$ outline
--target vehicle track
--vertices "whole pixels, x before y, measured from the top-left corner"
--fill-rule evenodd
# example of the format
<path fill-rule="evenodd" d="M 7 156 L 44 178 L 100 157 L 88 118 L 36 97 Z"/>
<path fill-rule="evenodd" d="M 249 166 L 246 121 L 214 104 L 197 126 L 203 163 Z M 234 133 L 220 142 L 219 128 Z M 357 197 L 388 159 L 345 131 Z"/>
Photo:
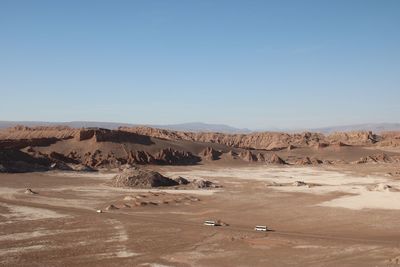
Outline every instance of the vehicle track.
<path fill-rule="evenodd" d="M 399 247 L 400 243 L 399 241 L 384 240 L 368 238 L 358 238 L 342 236 L 337 236 L 290 231 L 275 229 L 265 232 L 257 232 L 253 230 L 254 226 L 244 225 L 234 225 L 213 227 L 211 226 L 204 226 L 202 221 L 197 222 L 178 220 L 163 218 L 161 219 L 154 216 L 141 213 L 131 212 L 127 212 L 119 210 L 108 212 L 104 212 L 97 215 L 112 218 L 116 216 L 125 215 L 147 222 L 151 221 L 156 223 L 187 226 L 204 228 L 205 227 L 211 227 L 215 230 L 222 231 L 230 231 L 251 233 L 265 236 L 272 235 L 284 236 L 301 238 L 316 239 L 335 241 L 344 241 L 357 243 L 376 244 L 384 244 Z M 0 204 L 1 202 L 33 207 L 40 207 L 50 209 L 55 209 L 72 213 L 83 214 L 87 215 L 92 213 L 91 211 L 87 209 L 57 206 L 26 202 L 15 200 L 9 200 L 0 198 Z M 204 218 L 205 221 L 208 218 Z M 93 213 L 95 213 L 94 209 Z"/>
<path fill-rule="evenodd" d="M 300 232 L 279 230 L 272 230 L 265 232 L 257 232 L 253 230 L 254 226 L 234 225 L 227 226 L 220 226 L 212 228 L 224 231 L 236 231 L 252 233 L 256 233 L 260 235 L 276 235 L 305 238 L 320 239 L 338 241 L 345 241 L 361 243 L 388 244 L 398 246 L 400 245 L 399 241 L 381 240 L 377 239 L 365 238 L 356 238 L 341 236 L 336 236 L 320 234 L 316 234 Z M 123 214 L 128 215 L 147 220 L 151 220 L 152 222 L 163 223 L 167 223 L 177 225 L 181 225 L 203 227 L 207 227 L 202 224 L 202 222 L 196 223 L 188 221 L 165 219 L 160 219 L 156 217 L 150 215 L 138 214 L 133 214 L 129 212 L 117 211 L 113 211 L 112 213 L 118 214 Z"/>

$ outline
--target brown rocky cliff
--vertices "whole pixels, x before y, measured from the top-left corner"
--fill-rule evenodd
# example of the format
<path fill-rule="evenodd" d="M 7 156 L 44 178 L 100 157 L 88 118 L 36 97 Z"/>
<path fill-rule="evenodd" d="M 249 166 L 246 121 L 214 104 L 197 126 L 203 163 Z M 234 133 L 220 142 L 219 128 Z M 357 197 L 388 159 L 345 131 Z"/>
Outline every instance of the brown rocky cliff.
<path fill-rule="evenodd" d="M 279 150 L 296 147 L 315 147 L 322 148 L 333 144 L 354 145 L 372 145 L 385 139 L 370 132 L 363 131 L 359 132 L 336 133 L 326 136 L 319 133 L 313 133 L 309 132 L 288 134 L 290 133 L 268 132 L 264 132 L 244 134 L 204 133 L 200 133 L 173 131 L 147 127 L 134 127 L 132 128 L 120 128 L 120 130 L 136 133 L 142 135 L 169 140 L 183 140 L 203 142 L 222 144 L 231 147 L 250 149 Z M 392 134 L 387 137 L 392 139 Z"/>

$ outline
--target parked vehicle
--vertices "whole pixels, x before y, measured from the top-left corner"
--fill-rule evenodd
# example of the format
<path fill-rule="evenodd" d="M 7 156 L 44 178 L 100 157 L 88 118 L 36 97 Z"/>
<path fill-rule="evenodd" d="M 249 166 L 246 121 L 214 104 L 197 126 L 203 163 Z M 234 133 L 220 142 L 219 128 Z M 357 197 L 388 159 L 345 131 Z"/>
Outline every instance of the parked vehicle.
<path fill-rule="evenodd" d="M 257 231 L 268 231 L 268 230 L 267 226 L 255 226 L 254 230 Z"/>
<path fill-rule="evenodd" d="M 221 224 L 215 221 L 210 220 L 206 220 L 205 222 L 204 220 L 204 225 L 209 226 L 221 226 Z"/>

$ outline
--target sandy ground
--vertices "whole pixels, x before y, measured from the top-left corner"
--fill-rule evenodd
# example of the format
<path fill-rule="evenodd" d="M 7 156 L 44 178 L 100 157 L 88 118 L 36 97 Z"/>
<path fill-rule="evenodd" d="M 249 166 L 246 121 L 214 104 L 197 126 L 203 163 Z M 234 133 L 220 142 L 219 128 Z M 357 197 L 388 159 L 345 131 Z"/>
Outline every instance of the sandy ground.
<path fill-rule="evenodd" d="M 195 177 L 206 179 L 216 179 L 220 178 L 254 180 L 261 181 L 275 190 L 286 192 L 297 192 L 313 194 L 326 194 L 336 192 L 346 193 L 351 195 L 337 198 L 318 204 L 322 206 L 339 207 L 354 209 L 366 209 L 370 208 L 383 209 L 400 209 L 400 180 L 395 180 L 383 175 L 363 175 L 346 171 L 338 171 L 326 170 L 321 168 L 281 167 L 269 167 L 267 170 L 264 165 L 260 167 L 240 168 L 222 168 L 215 170 L 194 170 L 178 172 L 167 172 L 167 175 L 174 177 L 182 176 Z M 297 181 L 304 182 L 305 186 L 297 186 L 293 184 Z"/>
<path fill-rule="evenodd" d="M 173 177 L 182 176 L 191 179 L 204 178 L 223 185 L 221 190 L 137 190 L 113 188 L 106 183 L 114 173 L 90 173 L 86 174 L 62 172 L 15 174 L 0 174 L 0 266 L 7 266 L 400 266 L 400 227 L 399 220 L 400 198 L 400 179 L 385 175 L 389 169 L 395 169 L 399 166 L 365 166 L 357 168 L 273 167 L 260 165 L 235 167 L 202 165 L 193 167 L 157 167 L 162 173 Z M 221 219 L 230 226 L 212 227 L 203 226 L 202 222 L 209 219 Z M 254 225 L 266 225 L 273 230 L 265 233 L 254 231 Z M 24 193 L 28 187 L 38 193 L 34 195 Z M 105 210 L 111 204 L 115 205 L 116 210 Z M 300 187 L 295 181 L 305 182 Z M 97 213 L 96 209 L 102 209 L 104 213 Z"/>

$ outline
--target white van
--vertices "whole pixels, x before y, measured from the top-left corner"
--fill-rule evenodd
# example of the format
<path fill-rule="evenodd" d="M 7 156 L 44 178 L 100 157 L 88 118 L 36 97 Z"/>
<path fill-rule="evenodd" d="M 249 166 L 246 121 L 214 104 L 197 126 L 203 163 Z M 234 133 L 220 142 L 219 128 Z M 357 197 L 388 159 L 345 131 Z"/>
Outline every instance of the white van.
<path fill-rule="evenodd" d="M 262 231 L 266 232 L 268 230 L 267 226 L 255 226 L 254 230 L 257 231 Z"/>
<path fill-rule="evenodd" d="M 217 222 L 210 220 L 206 220 L 205 222 L 204 220 L 204 225 L 209 226 L 219 226 L 221 225 Z"/>

